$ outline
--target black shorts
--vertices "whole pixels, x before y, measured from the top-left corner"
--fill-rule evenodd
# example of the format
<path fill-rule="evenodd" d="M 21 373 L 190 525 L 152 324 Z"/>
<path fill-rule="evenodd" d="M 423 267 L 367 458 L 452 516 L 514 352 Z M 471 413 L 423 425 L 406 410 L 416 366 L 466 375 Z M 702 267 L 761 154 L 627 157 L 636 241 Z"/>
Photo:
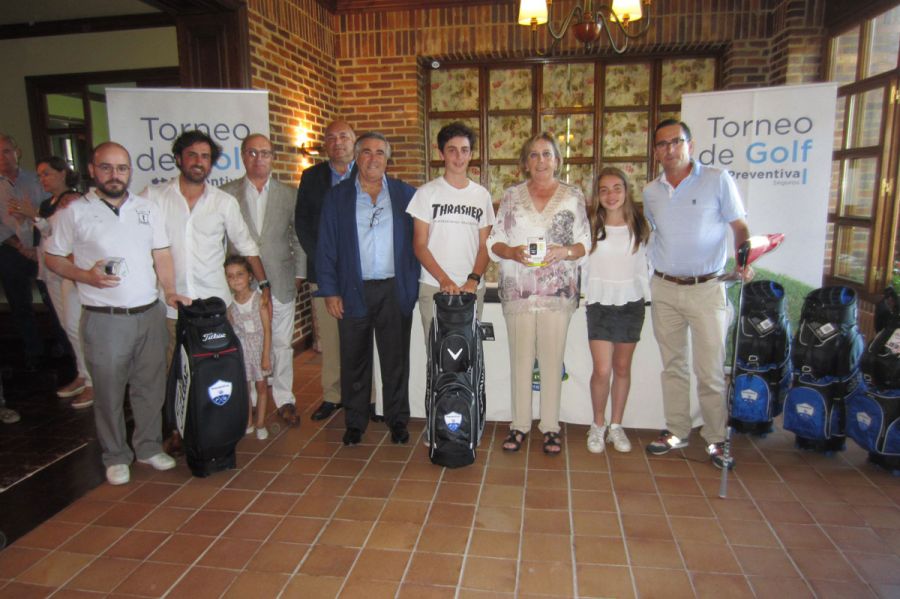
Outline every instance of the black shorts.
<path fill-rule="evenodd" d="M 599 340 L 617 343 L 635 343 L 639 341 L 645 314 L 645 303 L 643 299 L 619 306 L 609 306 L 596 303 L 588 304 L 586 310 L 589 340 Z"/>

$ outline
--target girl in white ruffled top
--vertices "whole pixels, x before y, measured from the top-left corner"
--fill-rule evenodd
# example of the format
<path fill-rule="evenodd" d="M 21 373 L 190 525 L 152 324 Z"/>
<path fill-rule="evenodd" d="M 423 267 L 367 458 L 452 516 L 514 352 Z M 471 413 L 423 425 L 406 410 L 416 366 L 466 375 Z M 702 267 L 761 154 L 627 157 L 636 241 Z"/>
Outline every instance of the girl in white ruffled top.
<path fill-rule="evenodd" d="M 594 420 L 588 432 L 587 449 L 593 453 L 603 453 L 606 443 L 611 443 L 618 452 L 630 452 L 631 445 L 621 425 L 630 386 L 630 374 L 633 355 L 643 325 L 646 301 L 649 297 L 649 273 L 646 250 L 650 229 L 647 221 L 635 206 L 632 186 L 626 174 L 618 168 L 606 167 L 599 173 L 596 211 L 591 216 L 592 247 L 589 254 L 586 281 L 588 335 L 593 364 L 590 386 Z M 607 402 L 611 393 L 612 398 L 611 421 L 608 427 L 605 419 Z"/>

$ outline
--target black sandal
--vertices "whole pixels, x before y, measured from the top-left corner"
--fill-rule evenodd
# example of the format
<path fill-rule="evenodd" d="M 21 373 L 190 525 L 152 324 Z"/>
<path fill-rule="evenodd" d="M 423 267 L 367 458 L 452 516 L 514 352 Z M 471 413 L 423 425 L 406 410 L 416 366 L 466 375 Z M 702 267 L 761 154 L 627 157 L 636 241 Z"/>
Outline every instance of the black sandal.
<path fill-rule="evenodd" d="M 548 432 L 544 434 L 543 453 L 553 456 L 561 454 L 561 446 L 559 433 L 554 432 Z"/>
<path fill-rule="evenodd" d="M 522 444 L 525 440 L 528 434 L 511 428 L 507 437 L 503 443 L 502 450 L 509 452 L 516 452 L 520 450 Z"/>

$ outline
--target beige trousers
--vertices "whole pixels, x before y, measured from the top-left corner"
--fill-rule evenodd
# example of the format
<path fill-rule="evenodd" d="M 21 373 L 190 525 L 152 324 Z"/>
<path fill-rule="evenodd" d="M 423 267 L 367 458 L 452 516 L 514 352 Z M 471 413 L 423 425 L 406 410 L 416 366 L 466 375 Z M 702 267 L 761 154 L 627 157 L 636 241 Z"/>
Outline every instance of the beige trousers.
<path fill-rule="evenodd" d="M 316 325 L 319 338 L 319 345 L 322 352 L 321 382 L 323 394 L 323 401 L 337 404 L 341 402 L 340 381 L 340 350 L 337 320 L 329 314 L 325 306 L 325 302 L 323 298 L 312 296 L 312 303 L 313 316 L 316 320 Z M 318 284 L 310 283 L 312 293 L 318 292 Z"/>

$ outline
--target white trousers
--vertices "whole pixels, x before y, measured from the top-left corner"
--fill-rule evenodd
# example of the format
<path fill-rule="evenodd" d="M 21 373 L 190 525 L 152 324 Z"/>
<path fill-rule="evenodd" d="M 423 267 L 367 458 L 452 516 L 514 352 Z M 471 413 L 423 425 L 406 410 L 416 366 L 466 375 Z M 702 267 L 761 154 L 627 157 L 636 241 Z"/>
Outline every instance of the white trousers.
<path fill-rule="evenodd" d="M 80 333 L 81 307 L 80 300 L 75 283 L 58 275 L 49 269 L 45 269 L 43 277 L 55 311 L 58 319 L 67 336 L 75 354 L 78 376 L 84 378 L 87 386 L 92 386 L 92 380 L 85 363 L 83 347 Z"/>

